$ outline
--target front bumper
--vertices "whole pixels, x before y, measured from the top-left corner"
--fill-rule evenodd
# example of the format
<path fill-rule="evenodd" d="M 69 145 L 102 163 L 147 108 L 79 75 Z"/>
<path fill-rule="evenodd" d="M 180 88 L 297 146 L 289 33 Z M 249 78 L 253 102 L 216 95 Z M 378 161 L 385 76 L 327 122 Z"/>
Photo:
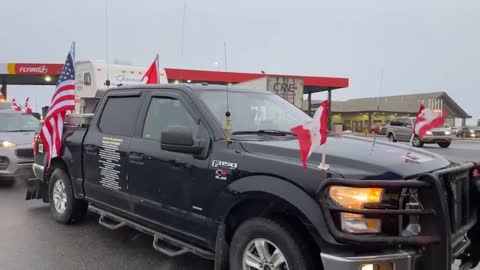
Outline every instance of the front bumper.
<path fill-rule="evenodd" d="M 367 269 L 391 270 L 396 269 L 435 269 L 450 270 L 454 259 L 463 259 L 467 256 L 465 250 L 475 243 L 480 239 L 471 235 L 472 228 L 476 228 L 478 206 L 474 204 L 473 199 L 478 194 L 474 193 L 473 187 L 480 179 L 473 174 L 475 168 L 480 169 L 477 164 L 470 162 L 461 165 L 424 174 L 410 180 L 356 180 L 331 178 L 324 181 L 319 188 L 318 198 L 330 233 L 339 243 L 352 245 L 353 249 L 359 251 L 352 255 L 321 254 L 323 262 L 330 264 L 324 269 L 359 269 L 363 265 L 378 260 L 377 265 Z M 407 190 L 410 194 L 415 189 L 418 196 L 417 202 L 421 205 L 420 209 L 395 208 L 347 209 L 332 203 L 328 196 L 328 186 L 337 185 L 352 187 L 376 187 Z M 384 235 L 363 235 L 346 233 L 339 229 L 334 217 L 340 212 L 353 213 L 375 218 L 390 216 L 398 218 L 399 229 Z M 400 232 L 404 232 L 409 220 L 412 216 L 417 218 L 422 231 L 414 235 L 405 235 Z M 363 255 L 360 250 L 368 246 L 379 253 Z M 384 250 L 395 250 L 391 253 L 383 254 Z M 401 250 L 413 250 L 407 252 Z"/>
<path fill-rule="evenodd" d="M 426 143 L 431 143 L 446 142 L 450 142 L 452 141 L 452 137 L 451 135 L 447 136 L 448 135 L 444 136 L 429 135 L 425 135 L 422 139 L 423 142 Z"/>
<path fill-rule="evenodd" d="M 360 270 L 363 266 L 374 265 L 371 269 L 386 270 L 400 269 L 403 270 L 411 270 L 415 269 L 415 260 L 417 256 L 414 251 L 406 251 L 400 250 L 398 251 L 390 252 L 361 255 L 362 256 L 343 254 L 333 254 L 321 253 L 321 258 L 324 269 L 347 270 Z"/>
<path fill-rule="evenodd" d="M 17 178 L 26 179 L 33 177 L 32 165 L 34 160 L 31 158 L 21 157 L 17 156 L 17 150 L 28 150 L 32 148 L 30 144 L 27 146 L 20 146 L 9 148 L 0 148 L 0 157 L 5 161 L 3 165 L 7 164 L 6 167 L 4 165 L 0 170 L 0 182 L 2 178 L 5 179 Z"/>

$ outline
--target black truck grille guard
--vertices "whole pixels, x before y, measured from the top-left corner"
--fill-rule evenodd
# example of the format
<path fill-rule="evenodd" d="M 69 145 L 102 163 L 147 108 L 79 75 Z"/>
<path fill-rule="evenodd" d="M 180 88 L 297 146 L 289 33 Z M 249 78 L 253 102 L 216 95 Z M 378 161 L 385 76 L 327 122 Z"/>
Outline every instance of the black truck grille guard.
<path fill-rule="evenodd" d="M 322 182 L 317 191 L 319 202 L 330 233 L 338 242 L 346 244 L 381 246 L 406 246 L 417 247 L 432 246 L 433 252 L 433 257 L 442 256 L 451 259 L 462 253 L 468 244 L 467 232 L 477 223 L 476 211 L 472 208 L 471 191 L 474 187 L 473 180 L 480 180 L 476 176 L 480 166 L 472 161 L 460 165 L 420 175 L 414 179 L 408 180 L 357 180 L 338 178 L 331 178 Z M 351 209 L 342 207 L 332 202 L 328 194 L 329 187 L 334 185 L 363 188 L 373 187 L 389 189 L 413 189 L 418 190 L 423 209 Z M 353 234 L 344 232 L 337 228 L 333 215 L 339 212 L 361 214 L 367 217 L 396 216 L 400 219 L 411 216 L 419 216 L 421 231 L 418 235 L 411 236 L 393 235 L 371 234 Z"/>

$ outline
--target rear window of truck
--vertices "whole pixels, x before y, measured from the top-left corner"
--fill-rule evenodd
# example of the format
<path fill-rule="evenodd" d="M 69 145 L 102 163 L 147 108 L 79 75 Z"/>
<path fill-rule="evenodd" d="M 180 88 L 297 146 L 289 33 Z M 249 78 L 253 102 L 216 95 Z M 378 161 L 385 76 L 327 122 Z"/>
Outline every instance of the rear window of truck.
<path fill-rule="evenodd" d="M 104 133 L 113 135 L 126 136 L 133 136 L 134 132 L 136 129 L 137 120 L 141 101 L 140 97 L 136 96 L 130 96 L 126 97 L 109 97 L 104 107 L 98 127 Z"/>

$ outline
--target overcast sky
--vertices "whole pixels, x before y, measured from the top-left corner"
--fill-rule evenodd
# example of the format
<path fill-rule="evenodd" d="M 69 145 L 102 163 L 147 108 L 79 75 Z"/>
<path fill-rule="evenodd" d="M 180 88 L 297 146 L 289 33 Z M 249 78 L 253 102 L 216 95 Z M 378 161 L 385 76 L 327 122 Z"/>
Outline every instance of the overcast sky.
<path fill-rule="evenodd" d="M 109 26 L 109 59 L 136 65 L 148 66 L 158 51 L 161 67 L 170 67 L 217 70 L 213 63 L 217 61 L 223 65 L 223 42 L 228 44 L 228 71 L 286 73 L 290 74 L 350 77 L 350 88 L 335 91 L 333 97 L 338 100 L 353 98 L 435 91 L 445 91 L 476 119 L 480 117 L 479 93 L 480 77 L 480 1 L 407 0 L 399 1 L 377 0 L 324 1 L 314 0 L 310 1 L 248 0 L 237 1 L 219 0 L 171 0 L 108 0 Z M 105 0 L 17 0 L 1 2 L 0 16 L 2 23 L 0 50 L 0 62 L 63 62 L 72 40 L 77 41 L 77 59 L 106 60 Z M 41 107 L 48 103 L 54 87 L 9 86 L 9 96 L 22 100 L 28 96 Z M 184 4 L 186 8 L 183 54 L 181 48 Z M 382 91 L 380 87 L 380 75 L 383 68 L 384 74 Z"/>

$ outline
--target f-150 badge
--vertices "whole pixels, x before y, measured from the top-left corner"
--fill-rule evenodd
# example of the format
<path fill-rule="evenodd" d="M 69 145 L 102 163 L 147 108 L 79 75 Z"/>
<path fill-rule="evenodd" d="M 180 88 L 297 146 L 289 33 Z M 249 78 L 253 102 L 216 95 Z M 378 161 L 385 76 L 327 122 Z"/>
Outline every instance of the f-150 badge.
<path fill-rule="evenodd" d="M 235 163 L 225 161 L 213 160 L 212 163 L 212 167 L 215 168 L 219 168 L 215 170 L 215 179 L 220 180 L 226 181 L 228 177 L 231 173 L 231 170 L 235 170 L 239 166 Z"/>
<path fill-rule="evenodd" d="M 234 163 L 225 161 L 213 160 L 212 163 L 212 167 L 217 168 L 217 167 L 221 167 L 231 169 L 237 169 L 237 163 Z"/>

